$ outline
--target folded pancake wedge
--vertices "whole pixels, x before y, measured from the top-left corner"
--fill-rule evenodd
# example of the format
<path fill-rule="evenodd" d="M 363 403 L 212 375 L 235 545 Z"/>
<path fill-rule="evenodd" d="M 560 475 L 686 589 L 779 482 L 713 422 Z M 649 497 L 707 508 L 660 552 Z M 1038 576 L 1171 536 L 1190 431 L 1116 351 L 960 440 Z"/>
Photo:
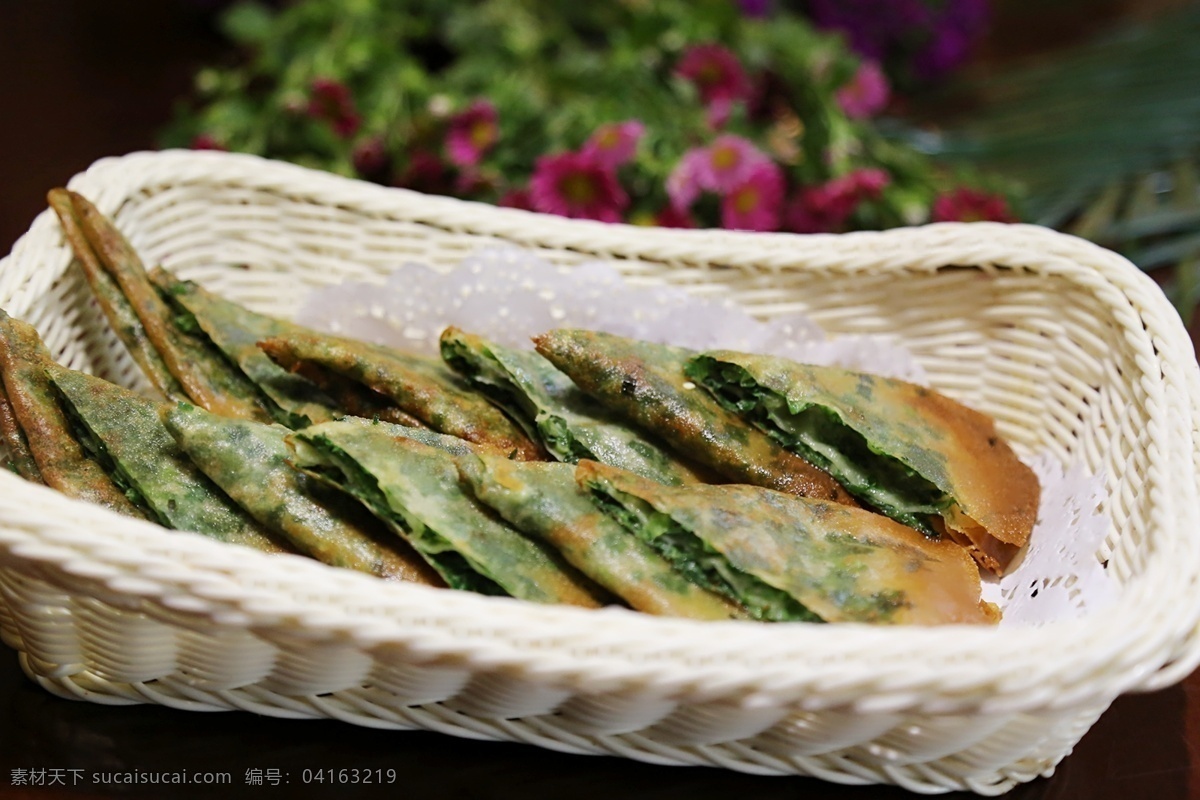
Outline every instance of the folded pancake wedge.
<path fill-rule="evenodd" d="M 684 364 L 694 353 L 687 349 L 639 341 L 601 332 L 560 328 L 534 338 L 536 349 L 584 391 L 621 418 L 659 437 L 684 457 L 708 468 L 732 482 L 754 484 L 794 494 L 852 504 L 856 503 L 831 476 L 776 444 L 773 440 L 750 427 L 707 394 L 690 383 L 683 373 Z"/>
<path fill-rule="evenodd" d="M 49 191 L 48 198 L 49 204 L 59 218 L 62 229 L 90 288 L 112 329 L 151 383 L 165 398 L 175 401 L 188 400 L 188 394 L 172 374 L 162 357 L 155 348 L 135 310 L 113 277 L 106 271 L 83 230 L 76 212 L 71 192 L 60 188 Z"/>
<path fill-rule="evenodd" d="M 28 440 L 16 417 L 15 412 L 3 388 L 3 382 L 0 378 L 0 437 L 8 467 L 19 476 L 32 482 L 45 484 L 29 446 Z"/>
<path fill-rule="evenodd" d="M 738 600 L 757 619 L 898 624 L 992 623 L 998 620 L 999 610 L 980 599 L 980 573 L 964 550 L 950 542 L 930 540 L 911 528 L 869 511 L 747 485 L 666 486 L 593 461 L 579 464 L 575 475 L 580 486 L 591 492 L 601 508 L 657 550 L 693 581 Z"/>
<path fill-rule="evenodd" d="M 891 517 L 931 534 L 946 532 L 987 569 L 1001 575 L 1019 549 L 1026 544 L 1036 519 L 1040 490 L 1036 476 L 998 435 L 992 419 L 932 390 L 902 381 L 827 367 L 803 365 L 785 359 L 716 350 L 693 359 L 688 365 L 687 374 L 727 407 L 734 410 L 788 448 L 835 474 L 855 496 Z"/>
<path fill-rule="evenodd" d="M 257 346 L 273 363 L 311 383 L 323 394 L 331 399 L 338 415 L 356 417 L 418 428 L 427 428 L 421 421 L 397 407 L 391 399 L 358 382 L 309 361 L 303 361 L 292 356 L 288 347 L 284 343 L 287 337 L 278 336 L 258 341 Z"/>
<path fill-rule="evenodd" d="M 171 374 L 183 388 L 190 400 L 206 409 L 223 415 L 269 422 L 271 417 L 254 385 L 207 342 L 187 334 L 176 326 L 172 310 L 160 296 L 150 280 L 140 257 L 118 229 L 86 199 L 77 193 L 67 192 L 81 230 L 103 268 L 115 281 L 143 327 L 147 338 Z"/>
<path fill-rule="evenodd" d="M 451 587 L 495 595 L 507 595 L 542 603 L 562 603 L 591 607 L 600 606 L 588 582 L 548 547 L 530 539 L 494 517 L 465 492 L 460 483 L 454 454 L 408 437 L 408 433 L 430 436 L 429 432 L 360 420 L 347 420 L 316 425 L 293 434 L 287 439 L 295 452 L 294 465 L 355 497 L 413 546 Z"/>
<path fill-rule="evenodd" d="M 499 406 L 556 459 L 570 463 L 590 459 L 631 470 L 646 477 L 670 484 L 701 482 L 699 475 L 662 447 L 613 415 L 585 394 L 564 374 L 538 353 L 505 347 L 450 326 L 443 333 L 440 339 L 442 358 L 473 386 Z"/>
<path fill-rule="evenodd" d="M 514 527 L 553 546 L 580 571 L 628 603 L 634 609 L 653 614 L 711 620 L 746 618 L 747 614 L 735 604 L 686 580 L 665 558 L 599 510 L 575 480 L 575 468 L 570 464 L 550 462 L 519 462 L 484 453 L 458 458 L 460 472 L 476 498 L 493 509 Z"/>
<path fill-rule="evenodd" d="M 388 398 L 399 408 L 433 430 L 478 444 L 502 448 L 520 459 L 536 459 L 542 455 L 539 447 L 487 399 L 470 390 L 459 377 L 438 359 L 425 357 L 391 348 L 325 334 L 311 333 L 271 337 L 259 343 L 263 351 L 278 363 L 290 369 L 311 365 L 352 380 Z"/>
<path fill-rule="evenodd" d="M 384 579 L 443 585 L 440 579 L 416 553 L 358 504 L 291 467 L 292 452 L 285 442 L 290 431 L 284 427 L 221 417 L 186 403 L 160 408 L 161 418 L 183 452 L 220 488 L 259 523 L 281 535 L 300 552 L 326 564 L 373 574 Z"/>
<path fill-rule="evenodd" d="M 69 496 L 103 506 L 130 516 L 143 516 L 101 467 L 91 460 L 73 436 L 71 426 L 59 405 L 46 369 L 57 366 L 33 326 L 0 312 L 0 376 L 17 425 L 36 467 L 37 473 L 45 484 Z"/>
<path fill-rule="evenodd" d="M 151 271 L 150 278 L 167 300 L 179 310 L 175 320 L 186 331 L 204 336 L 262 392 L 265 404 L 275 421 L 293 428 L 333 420 L 335 403 L 312 382 L 277 365 L 256 344 L 261 339 L 308 330 L 296 324 L 257 313 L 207 291 L 192 281 L 182 281 L 160 266 Z"/>
<path fill-rule="evenodd" d="M 273 553 L 293 551 L 244 513 L 185 456 L 159 418 L 159 404 L 114 384 L 80 372 L 54 366 L 47 370 L 60 398 L 62 407 L 85 451 L 106 469 L 110 476 L 150 518 L 169 528 L 202 534 L 224 542 L 240 544 Z"/>

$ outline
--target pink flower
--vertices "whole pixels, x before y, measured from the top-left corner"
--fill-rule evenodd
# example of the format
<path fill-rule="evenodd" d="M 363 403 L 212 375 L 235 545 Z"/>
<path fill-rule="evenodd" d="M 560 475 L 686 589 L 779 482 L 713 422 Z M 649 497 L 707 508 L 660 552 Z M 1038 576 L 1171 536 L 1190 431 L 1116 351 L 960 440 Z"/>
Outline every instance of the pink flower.
<path fill-rule="evenodd" d="M 493 104 L 481 99 L 473 101 L 467 109 L 451 118 L 446 141 L 446 148 L 450 161 L 461 167 L 470 167 L 476 165 L 485 154 L 495 145 L 498 138 L 497 111 Z"/>
<path fill-rule="evenodd" d="M 789 204 L 784 214 L 785 227 L 789 230 L 798 233 L 811 233 L 832 232 L 840 229 L 844 224 L 853 210 L 852 206 L 847 207 L 837 195 L 831 193 L 823 186 L 802 188 Z"/>
<path fill-rule="evenodd" d="M 705 149 L 697 148 L 685 153 L 666 180 L 666 189 L 672 207 L 681 210 L 689 208 L 704 188 L 700 182 L 699 176 L 703 170 L 702 163 L 709 158 Z"/>
<path fill-rule="evenodd" d="M 1015 222 L 1016 220 L 1003 196 L 964 186 L 936 197 L 931 210 L 931 218 L 933 222 L 956 221 L 968 222 L 981 221 Z"/>
<path fill-rule="evenodd" d="M 746 98 L 750 91 L 750 85 L 742 66 L 733 52 L 716 42 L 692 46 L 683 55 L 676 69 L 677 74 L 689 80 L 697 86 L 702 101 L 707 105 L 719 101 L 733 101 Z"/>
<path fill-rule="evenodd" d="M 890 177 L 885 171 L 875 168 L 863 168 L 833 179 L 818 188 L 820 193 L 820 201 L 828 207 L 834 209 L 836 214 L 844 218 L 849 216 L 862 201 L 878 199 L 890 181 Z"/>
<path fill-rule="evenodd" d="M 224 151 L 228 149 L 213 135 L 209 133 L 200 133 L 193 138 L 190 144 L 190 149 L 197 150 L 209 150 Z"/>
<path fill-rule="evenodd" d="M 628 120 L 623 122 L 606 124 L 598 127 L 582 148 L 581 153 L 603 165 L 614 168 L 621 166 L 632 158 L 645 129 L 644 124 L 637 120 Z"/>
<path fill-rule="evenodd" d="M 718 136 L 706 150 L 706 157 L 698 163 L 699 172 L 697 179 L 704 188 L 720 193 L 727 192 L 744 183 L 760 165 L 771 162 L 769 158 L 753 144 L 744 138 L 730 134 Z"/>
<path fill-rule="evenodd" d="M 882 195 L 882 191 L 891 181 L 890 175 L 884 170 L 876 168 L 863 168 L 850 173 L 849 177 L 860 200 L 876 200 Z"/>
<path fill-rule="evenodd" d="M 430 194 L 439 194 L 448 193 L 450 186 L 449 171 L 447 166 L 438 155 L 429 151 L 420 149 L 412 152 L 404 169 L 395 179 L 394 185 Z"/>
<path fill-rule="evenodd" d="M 745 180 L 724 195 L 721 206 L 722 226 L 726 228 L 755 231 L 773 231 L 779 228 L 784 191 L 784 179 L 781 169 L 771 161 L 757 163 L 750 171 Z"/>
<path fill-rule="evenodd" d="M 619 222 L 623 211 L 628 206 L 629 198 L 617 182 L 614 170 L 578 152 L 566 152 L 555 155 L 543 156 L 538 159 L 529 185 L 534 210 L 575 218 L 592 219 L 608 222 Z"/>
<path fill-rule="evenodd" d="M 531 194 L 528 188 L 515 188 L 507 191 L 498 201 L 498 205 L 502 207 L 512 208 L 533 211 L 534 208 Z"/>
<path fill-rule="evenodd" d="M 357 173 L 362 176 L 374 176 L 384 171 L 388 165 L 388 155 L 382 137 L 378 136 L 372 136 L 357 143 L 352 152 L 352 162 Z"/>
<path fill-rule="evenodd" d="M 890 91 L 887 79 L 877 63 L 869 60 L 863 62 L 850 82 L 838 89 L 836 93 L 837 102 L 847 116 L 853 119 L 864 119 L 872 116 L 885 107 L 889 99 Z"/>
<path fill-rule="evenodd" d="M 885 171 L 878 169 L 860 169 L 822 184 L 801 189 L 785 211 L 785 225 L 787 229 L 799 233 L 831 232 L 841 230 L 862 201 L 878 199 L 883 189 L 890 181 L 890 177 Z"/>
<path fill-rule="evenodd" d="M 361 118 L 355 109 L 349 88 L 344 84 L 330 78 L 317 78 L 312 83 L 307 112 L 311 117 L 329 122 L 337 135 L 343 138 L 349 138 L 356 133 L 361 123 Z"/>
<path fill-rule="evenodd" d="M 680 211 L 689 209 L 703 190 L 724 195 L 742 186 L 748 181 L 753 173 L 765 165 L 774 166 L 769 157 L 748 140 L 732 134 L 725 134 L 714 140 L 708 147 L 692 149 L 686 152 L 667 179 L 666 190 L 673 206 Z"/>
<path fill-rule="evenodd" d="M 690 229 L 698 227 L 695 221 L 686 211 L 678 209 L 674 204 L 670 203 L 653 216 L 653 224 L 660 227 L 682 229 Z"/>
<path fill-rule="evenodd" d="M 711 101 L 707 106 L 706 121 L 712 130 L 718 130 L 723 128 L 728 121 L 733 111 L 733 101 L 729 99 L 722 98 Z"/>

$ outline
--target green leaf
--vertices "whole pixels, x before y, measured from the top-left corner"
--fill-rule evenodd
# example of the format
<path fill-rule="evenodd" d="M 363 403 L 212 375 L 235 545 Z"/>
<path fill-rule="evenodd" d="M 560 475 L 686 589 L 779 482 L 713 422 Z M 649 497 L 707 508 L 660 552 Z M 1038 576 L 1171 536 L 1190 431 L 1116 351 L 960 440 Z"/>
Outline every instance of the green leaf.
<path fill-rule="evenodd" d="M 223 33 L 236 43 L 249 47 L 256 47 L 266 42 L 271 35 L 275 18 L 274 12 L 262 4 L 250 0 L 232 5 L 221 17 L 220 26 Z"/>

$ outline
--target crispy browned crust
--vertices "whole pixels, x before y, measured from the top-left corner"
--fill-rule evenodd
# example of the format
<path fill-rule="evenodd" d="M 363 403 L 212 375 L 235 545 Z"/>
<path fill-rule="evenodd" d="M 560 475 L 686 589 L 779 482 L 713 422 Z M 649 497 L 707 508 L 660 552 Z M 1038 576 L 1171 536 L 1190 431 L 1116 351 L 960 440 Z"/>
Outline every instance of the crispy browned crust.
<path fill-rule="evenodd" d="M 143 516 L 97 464 L 88 458 L 76 440 L 55 396 L 47 371 L 54 363 L 33 327 L 0 311 L 0 375 L 16 421 L 23 432 L 40 475 L 45 484 L 69 496 L 104 506 L 131 516 Z"/>
<path fill-rule="evenodd" d="M 415 582 L 443 587 L 440 577 L 410 546 L 355 501 L 345 502 L 339 495 L 304 477 L 288 463 L 291 453 L 285 442 L 285 428 L 218 416 L 188 404 L 161 407 L 160 418 L 187 457 L 237 504 L 260 524 L 277 533 L 300 552 L 326 564 L 361 571 L 388 580 Z"/>
<path fill-rule="evenodd" d="M 1036 520 L 1040 495 L 1040 484 L 1034 472 L 1020 460 L 1010 445 L 997 433 L 993 419 L 937 392 L 906 384 L 903 390 L 909 397 L 915 412 L 947 432 L 945 451 L 954 494 L 962 513 L 976 524 L 950 518 L 953 527 L 964 532 L 972 541 L 980 537 L 979 532 L 972 536 L 972 527 L 982 528 L 986 535 L 1012 547 L 1008 549 L 982 545 L 988 555 L 1007 564 L 1018 549 L 1026 544 Z"/>
<path fill-rule="evenodd" d="M 368 388 L 390 400 L 398 408 L 432 430 L 505 451 L 522 460 L 535 460 L 544 457 L 543 451 L 513 422 L 485 398 L 463 386 L 460 378 L 438 360 L 345 338 L 315 333 L 272 338 L 260 342 L 260 348 L 277 363 L 289 369 L 305 369 L 310 379 L 315 369 L 330 372 Z"/>
<path fill-rule="evenodd" d="M 998 609 L 981 599 L 980 572 L 963 550 L 949 541 L 929 539 L 913 529 L 868 510 L 794 496 L 751 485 L 707 485 L 667 486 L 619 469 L 585 460 L 576 468 L 576 482 L 588 489 L 606 487 L 641 498 L 657 511 L 666 514 L 730 560 L 733 565 L 786 592 L 828 622 L 854 621 L 893 624 L 991 624 L 998 620 Z"/>
<path fill-rule="evenodd" d="M 193 402 L 214 413 L 264 422 L 272 421 L 254 386 L 219 355 L 175 327 L 172 310 L 158 294 L 149 278 L 141 258 L 117 228 L 85 198 L 74 192 L 68 192 L 79 226 L 103 268 L 115 279 L 122 293 L 134 310 L 156 352 Z"/>
<path fill-rule="evenodd" d="M 410 427 L 427 428 L 421 421 L 400 409 L 386 397 L 363 385 L 316 364 L 294 358 L 283 340 L 266 339 L 258 342 L 258 347 L 277 365 L 310 381 L 334 401 L 337 411 L 346 415 L 380 420 Z"/>
<path fill-rule="evenodd" d="M 781 447 L 764 434 L 751 428 L 683 375 L 683 366 L 692 351 L 634 340 L 594 331 L 562 328 L 533 338 L 538 352 L 569 376 L 581 389 L 628 422 L 650 432 L 686 458 L 707 467 L 732 482 L 763 486 L 796 495 L 856 506 L 857 502 L 827 473 Z"/>
<path fill-rule="evenodd" d="M 145 329 L 132 306 L 113 277 L 105 270 L 80 224 L 74 205 L 73 194 L 64 189 L 53 189 L 48 194 L 47 199 L 60 221 L 60 225 L 90 288 L 112 329 L 154 387 L 166 398 L 179 401 L 189 399 L 185 390 L 174 377 L 148 337 Z"/>
<path fill-rule="evenodd" d="M 863 436 L 874 450 L 900 460 L 954 500 L 943 513 L 947 535 L 962 545 L 987 569 L 1001 575 L 1020 549 L 1027 543 L 1036 520 L 1041 490 L 1036 476 L 997 431 L 993 419 L 934 390 L 908 382 L 829 367 L 803 365 L 780 358 L 717 350 L 704 356 L 742 367 L 760 386 L 783 395 L 794 409 L 811 404 L 833 409 L 844 422 Z"/>
<path fill-rule="evenodd" d="M 25 434 L 16 418 L 14 410 L 3 388 L 3 383 L 0 379 L 0 441 L 2 441 L 9 466 L 19 475 L 27 480 L 38 483 L 44 483 L 31 451 Z"/>

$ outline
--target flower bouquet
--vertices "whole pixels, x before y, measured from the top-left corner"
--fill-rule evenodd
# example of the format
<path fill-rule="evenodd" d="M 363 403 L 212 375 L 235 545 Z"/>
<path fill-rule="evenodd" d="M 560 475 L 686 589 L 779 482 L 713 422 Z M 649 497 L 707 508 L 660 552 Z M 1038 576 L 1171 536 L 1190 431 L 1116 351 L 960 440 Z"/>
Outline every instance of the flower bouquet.
<path fill-rule="evenodd" d="M 226 30 L 245 49 L 241 64 L 199 72 L 195 104 L 180 113 L 164 144 L 252 152 L 390 185 L 578 218 L 677 227 L 718 227 L 756 231 L 833 232 L 944 220 L 1013 218 L 1007 198 L 935 163 L 916 149 L 882 135 L 872 119 L 889 107 L 895 59 L 879 49 L 880 60 L 860 56 L 847 44 L 862 38 L 826 12 L 824 31 L 795 9 L 727 0 L 550 4 L 508 0 L 462 3 L 305 0 L 277 11 L 246 2 L 230 7 L 222 19 Z"/>

